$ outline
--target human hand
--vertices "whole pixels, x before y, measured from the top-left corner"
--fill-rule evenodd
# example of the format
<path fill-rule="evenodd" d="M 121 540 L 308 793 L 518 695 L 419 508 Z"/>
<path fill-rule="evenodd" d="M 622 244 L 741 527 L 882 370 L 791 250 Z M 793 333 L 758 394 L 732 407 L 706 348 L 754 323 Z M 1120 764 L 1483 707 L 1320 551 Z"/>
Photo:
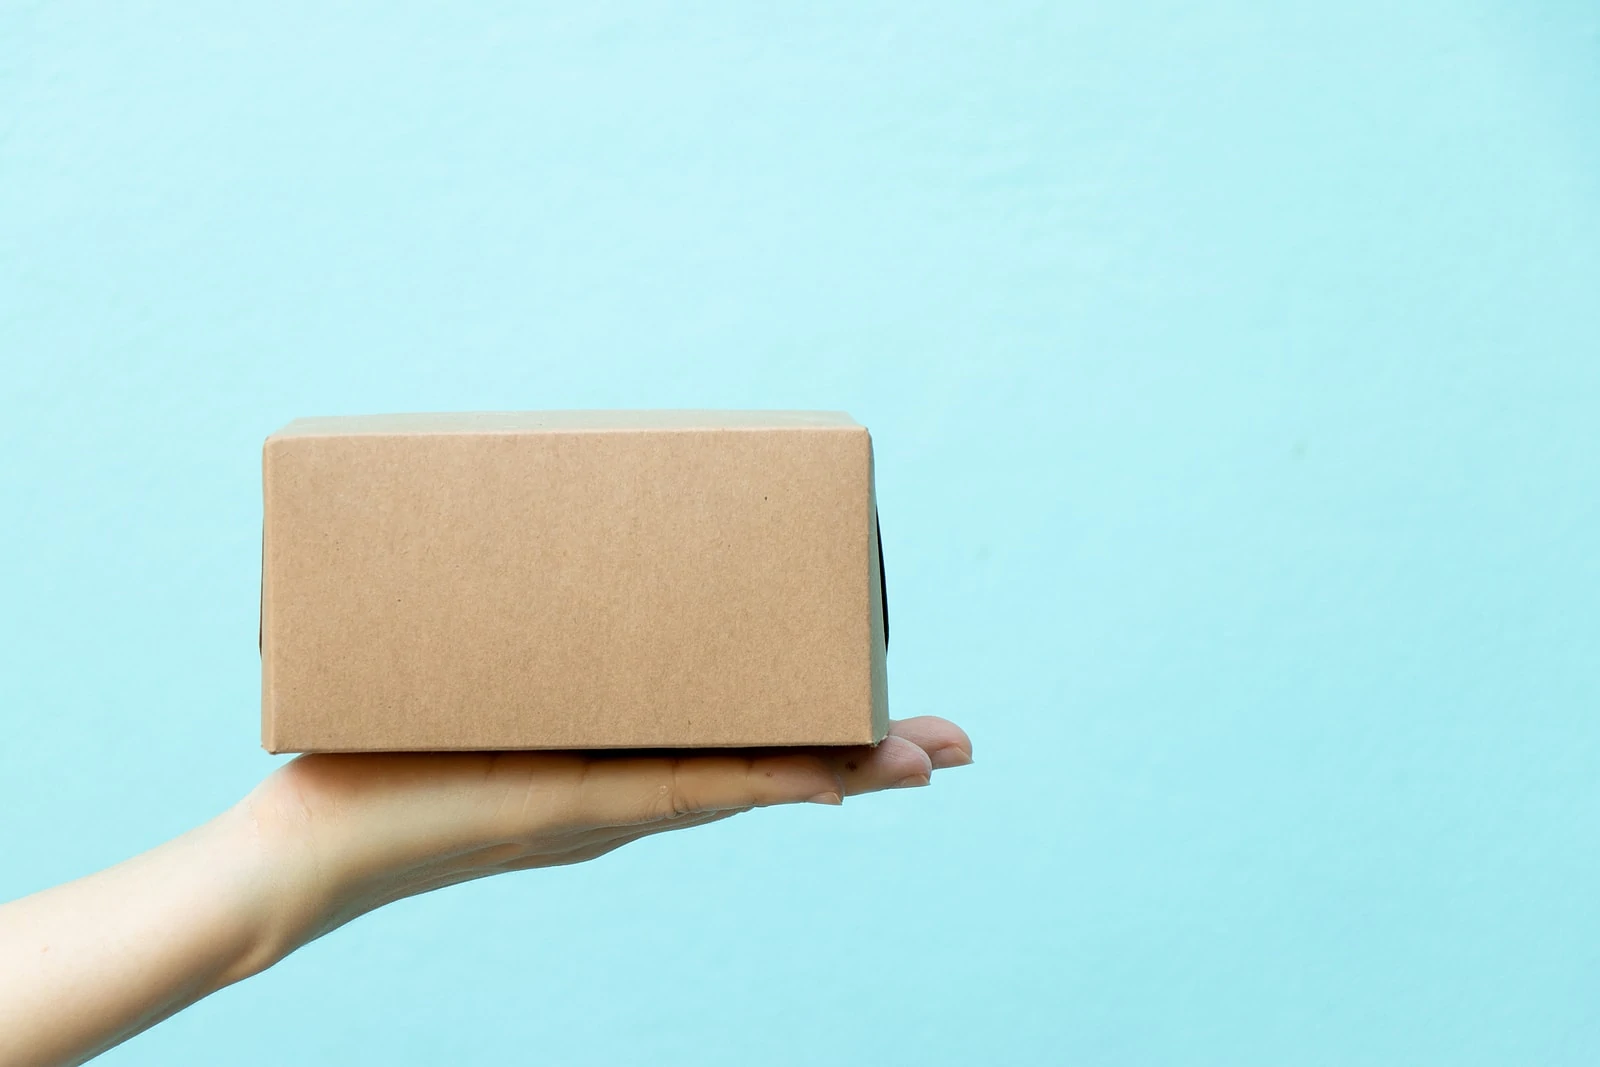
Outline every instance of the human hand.
<path fill-rule="evenodd" d="M 971 763 L 971 744 L 963 730 L 941 718 L 921 717 L 892 723 L 889 736 L 875 748 L 676 753 L 662 756 L 561 753 L 364 754 L 303 756 L 281 767 L 243 801 L 240 808 L 274 859 L 268 866 L 277 882 L 261 967 L 367 911 L 398 899 L 493 874 L 590 860 L 650 834 L 713 822 L 762 806 L 808 802 L 839 804 L 845 796 L 929 783 L 933 770 Z"/>
<path fill-rule="evenodd" d="M 232 809 L 188 833 L 104 871 L 0 906 L 0 1035 L 0 1059 L 9 1064 L 80 1063 L 214 991 L 268 967 L 295 948 L 386 902 L 490 874 L 588 860 L 649 834 L 716 821 L 756 807 L 810 801 L 835 805 L 848 795 L 929 782 L 934 769 L 969 764 L 972 746 L 961 729 L 939 718 L 897 722 L 876 748 L 677 753 L 667 756 L 561 753 L 312 755 L 282 766 Z"/>

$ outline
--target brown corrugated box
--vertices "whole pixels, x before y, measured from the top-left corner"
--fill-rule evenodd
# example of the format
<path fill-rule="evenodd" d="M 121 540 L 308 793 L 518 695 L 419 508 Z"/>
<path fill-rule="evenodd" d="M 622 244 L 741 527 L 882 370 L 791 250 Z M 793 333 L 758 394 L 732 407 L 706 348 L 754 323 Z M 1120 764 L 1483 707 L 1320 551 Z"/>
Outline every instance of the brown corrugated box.
<path fill-rule="evenodd" d="M 875 744 L 887 732 L 886 615 L 869 434 L 846 414 L 819 412 L 683 412 L 668 411 L 392 415 L 299 419 L 265 441 L 262 641 L 262 744 L 272 752 Z"/>

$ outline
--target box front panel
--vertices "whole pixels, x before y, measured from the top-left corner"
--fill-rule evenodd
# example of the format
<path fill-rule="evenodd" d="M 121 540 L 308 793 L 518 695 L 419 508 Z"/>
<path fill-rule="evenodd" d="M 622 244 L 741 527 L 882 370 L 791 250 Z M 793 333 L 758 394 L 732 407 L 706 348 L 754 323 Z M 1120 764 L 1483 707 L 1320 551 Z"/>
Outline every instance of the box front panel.
<path fill-rule="evenodd" d="M 265 644 L 273 746 L 283 750 L 776 744 L 862 741 L 871 733 L 871 683 L 860 652 L 869 646 L 866 435 L 844 430 L 369 436 L 289 439 L 269 445 Z"/>

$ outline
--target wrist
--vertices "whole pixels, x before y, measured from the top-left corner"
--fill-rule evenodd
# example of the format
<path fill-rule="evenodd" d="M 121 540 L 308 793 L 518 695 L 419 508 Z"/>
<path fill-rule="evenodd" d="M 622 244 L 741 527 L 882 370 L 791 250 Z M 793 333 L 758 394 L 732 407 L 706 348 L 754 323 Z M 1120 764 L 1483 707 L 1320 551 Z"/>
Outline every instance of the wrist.
<path fill-rule="evenodd" d="M 323 923 L 329 897 L 322 882 L 307 822 L 289 818 L 254 792 L 213 822 L 229 859 L 229 866 L 238 873 L 242 914 L 248 932 L 247 947 L 222 984 L 238 981 L 263 971 L 330 928 Z"/>

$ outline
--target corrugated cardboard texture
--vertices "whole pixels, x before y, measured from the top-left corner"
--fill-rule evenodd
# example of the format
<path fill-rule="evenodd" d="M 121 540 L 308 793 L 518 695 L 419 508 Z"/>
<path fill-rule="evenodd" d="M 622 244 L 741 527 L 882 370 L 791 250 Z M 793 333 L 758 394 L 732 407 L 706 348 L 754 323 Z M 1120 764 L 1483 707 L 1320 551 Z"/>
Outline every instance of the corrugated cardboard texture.
<path fill-rule="evenodd" d="M 371 416 L 298 420 L 267 440 L 264 452 L 265 518 L 262 585 L 263 745 L 273 752 L 865 744 L 880 741 L 887 729 L 886 636 L 869 435 L 846 414 L 805 412 L 549 412 Z"/>

